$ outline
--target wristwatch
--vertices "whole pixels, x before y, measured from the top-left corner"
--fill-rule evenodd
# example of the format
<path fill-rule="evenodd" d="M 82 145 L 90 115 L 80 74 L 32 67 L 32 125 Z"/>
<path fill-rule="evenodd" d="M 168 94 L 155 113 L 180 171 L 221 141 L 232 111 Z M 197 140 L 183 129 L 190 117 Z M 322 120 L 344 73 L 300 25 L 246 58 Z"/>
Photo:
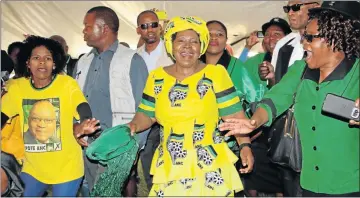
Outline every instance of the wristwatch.
<path fill-rule="evenodd" d="M 248 146 L 247 147 L 251 148 L 251 143 L 243 143 L 239 145 L 239 153 L 244 147 Z"/>

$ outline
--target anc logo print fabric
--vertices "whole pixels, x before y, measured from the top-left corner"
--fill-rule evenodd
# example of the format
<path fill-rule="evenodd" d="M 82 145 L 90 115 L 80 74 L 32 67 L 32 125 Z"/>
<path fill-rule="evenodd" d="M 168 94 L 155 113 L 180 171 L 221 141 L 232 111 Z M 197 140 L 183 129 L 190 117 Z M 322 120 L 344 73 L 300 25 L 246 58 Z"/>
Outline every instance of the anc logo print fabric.
<path fill-rule="evenodd" d="M 163 126 L 160 125 L 160 143 L 158 149 L 159 153 L 158 151 L 158 157 L 156 165 L 158 167 L 162 165 L 163 163 L 164 165 L 163 155 L 164 157 L 164 150 L 163 146 L 164 138 L 164 130 Z"/>
<path fill-rule="evenodd" d="M 178 102 L 182 100 L 183 100 L 187 97 L 189 89 L 189 87 L 188 85 L 184 85 L 180 83 L 176 82 L 174 86 L 170 89 L 169 94 L 169 99 L 171 102 L 171 106 L 173 107 L 178 106 L 176 107 L 181 107 L 181 103 Z"/>
<path fill-rule="evenodd" d="M 157 95 L 162 91 L 162 87 L 164 83 L 164 79 L 155 79 L 154 86 L 154 91 L 155 95 Z"/>
<path fill-rule="evenodd" d="M 170 89 L 169 94 L 169 99 L 171 102 L 171 106 L 174 107 L 176 106 L 181 107 L 181 105 L 179 101 L 183 100 L 187 97 L 189 90 L 189 86 L 187 85 L 181 84 L 180 82 L 176 81 L 174 86 Z M 205 96 L 209 89 L 213 90 L 213 83 L 211 79 L 207 78 L 204 74 L 197 84 L 196 89 L 196 90 L 199 95 L 201 100 Z M 155 82 L 154 91 L 156 95 L 162 90 L 161 87 L 164 82 L 162 78 L 161 80 L 155 80 Z"/>
<path fill-rule="evenodd" d="M 60 102 L 59 98 L 51 98 L 47 99 L 36 100 L 30 99 L 23 99 L 22 104 L 24 114 L 23 139 L 24 137 L 25 151 L 28 152 L 45 152 L 58 151 L 62 150 L 61 140 L 60 119 Z"/>
<path fill-rule="evenodd" d="M 200 81 L 198 82 L 197 87 L 197 91 L 200 96 L 200 99 L 202 99 L 211 87 L 211 89 L 213 89 L 212 80 L 206 77 L 204 72 L 204 75 Z"/>
<path fill-rule="evenodd" d="M 205 132 L 204 134 L 205 130 L 205 125 L 203 124 L 196 124 L 196 120 L 194 124 L 193 139 L 193 146 L 194 144 L 195 148 L 201 146 L 200 143 L 204 138 Z"/>
<path fill-rule="evenodd" d="M 198 164 L 199 168 L 203 169 L 204 165 L 209 166 L 211 165 L 217 156 L 218 155 L 214 149 L 211 145 L 207 145 L 209 146 L 201 147 L 197 148 L 197 152 Z"/>
<path fill-rule="evenodd" d="M 174 134 L 171 128 L 171 133 L 168 138 L 167 143 L 167 147 L 168 151 L 170 154 L 173 165 L 183 165 L 183 160 L 187 155 L 187 150 L 184 150 L 183 145 L 184 147 L 184 134 Z"/>

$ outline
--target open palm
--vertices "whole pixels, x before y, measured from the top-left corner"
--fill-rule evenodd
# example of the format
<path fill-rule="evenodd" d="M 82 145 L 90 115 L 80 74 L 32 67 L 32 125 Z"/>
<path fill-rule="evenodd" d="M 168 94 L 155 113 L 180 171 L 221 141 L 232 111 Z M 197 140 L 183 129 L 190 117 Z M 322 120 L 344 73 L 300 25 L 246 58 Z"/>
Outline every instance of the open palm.
<path fill-rule="evenodd" d="M 254 120 L 247 119 L 237 119 L 233 118 L 235 119 L 228 119 L 224 120 L 224 122 L 219 125 L 220 132 L 221 131 L 230 131 L 224 136 L 228 136 L 240 134 L 248 134 L 255 130 L 256 128 L 256 124 Z"/>
<path fill-rule="evenodd" d="M 99 127 L 101 126 L 97 126 L 98 122 L 99 124 L 99 120 L 97 120 L 94 118 L 91 119 L 84 120 L 83 122 L 80 123 L 80 124 L 76 129 L 74 132 L 76 135 L 76 137 L 79 137 L 83 135 L 87 135 L 92 133 L 101 128 Z"/>

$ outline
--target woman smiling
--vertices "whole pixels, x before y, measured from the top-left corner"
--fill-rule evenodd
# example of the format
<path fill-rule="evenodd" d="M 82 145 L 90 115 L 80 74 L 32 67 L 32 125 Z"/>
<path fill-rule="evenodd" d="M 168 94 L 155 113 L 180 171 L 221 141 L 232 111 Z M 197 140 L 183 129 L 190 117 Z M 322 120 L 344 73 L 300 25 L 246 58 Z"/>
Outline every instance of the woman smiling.
<path fill-rule="evenodd" d="M 264 124 L 269 125 L 275 117 L 281 114 L 292 105 L 301 140 L 302 158 L 301 186 L 304 190 L 302 195 L 306 197 L 327 196 L 337 196 L 359 197 L 359 155 L 359 123 L 353 120 L 348 122 L 333 116 L 322 113 L 322 106 L 327 95 L 334 94 L 356 101 L 353 105 L 359 107 L 359 84 L 360 30 L 360 3 L 355 1 L 325 1 L 320 8 L 309 9 L 309 22 L 306 27 L 303 38 L 304 49 L 307 53 L 306 60 L 295 63 L 279 83 L 272 88 L 265 96 L 258 108 L 250 120 L 246 119 L 227 120 L 220 128 L 224 130 L 231 130 L 228 135 L 233 134 L 245 134 Z M 332 105 L 342 105 L 336 103 Z"/>
<path fill-rule="evenodd" d="M 150 192 L 150 196 L 220 196 L 233 195 L 234 191 L 239 191 L 243 189 L 239 176 L 234 165 L 238 158 L 231 152 L 217 126 L 221 119 L 228 118 L 244 118 L 245 116 L 235 89 L 224 67 L 203 63 L 198 59 L 205 52 L 209 42 L 209 33 L 205 23 L 202 19 L 195 17 L 176 17 L 170 20 L 165 30 L 165 42 L 167 51 L 176 62 L 172 65 L 159 68 L 150 73 L 144 92 L 142 101 L 134 118 L 129 124 L 132 132 L 140 132 L 150 127 L 153 123 L 157 122 L 161 125 L 160 134 L 161 142 L 154 155 L 151 170 L 153 176 L 153 186 Z M 246 137 L 236 137 L 240 144 L 251 141 Z M 242 163 L 247 163 L 248 158 L 244 158 Z"/>

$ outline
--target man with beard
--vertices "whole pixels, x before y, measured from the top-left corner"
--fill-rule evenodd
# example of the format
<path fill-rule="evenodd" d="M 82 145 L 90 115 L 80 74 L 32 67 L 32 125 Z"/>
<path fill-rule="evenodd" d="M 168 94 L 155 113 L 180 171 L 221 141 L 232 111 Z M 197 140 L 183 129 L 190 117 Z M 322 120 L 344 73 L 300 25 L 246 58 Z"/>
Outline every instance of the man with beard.
<path fill-rule="evenodd" d="M 91 51 L 80 58 L 74 71 L 74 76 L 84 93 L 93 113 L 100 121 L 101 131 L 111 127 L 126 123 L 132 119 L 141 100 L 143 91 L 148 75 L 147 67 L 143 59 L 135 51 L 120 44 L 118 40 L 119 20 L 118 16 L 112 9 L 103 6 L 99 6 L 90 9 L 86 14 L 83 21 L 84 27 L 83 31 L 84 39 L 88 46 L 93 47 Z M 88 182 L 90 191 L 105 168 L 96 162 L 90 161 L 85 156 L 85 178 Z M 79 144 L 86 147 L 98 137 L 99 133 L 90 135 L 87 141 L 83 138 L 76 138 Z M 134 196 L 134 194 L 126 192 L 124 196 Z"/>
<path fill-rule="evenodd" d="M 159 19 L 155 12 L 147 10 L 140 13 L 137 18 L 137 34 L 141 36 L 141 39 L 145 42 L 142 46 L 137 49 L 137 53 L 143 58 L 146 63 L 149 73 L 153 70 L 161 66 L 167 66 L 173 64 L 172 60 L 167 54 L 165 48 L 164 41 L 160 37 L 162 29 L 161 25 L 159 23 Z M 139 134 L 141 140 L 145 145 L 144 151 L 141 152 L 140 157 L 142 163 L 144 175 L 147 184 L 149 189 L 151 189 L 152 182 L 150 174 L 150 169 L 152 158 L 158 145 L 160 141 L 159 127 L 156 123 L 152 128 L 151 132 L 147 131 Z"/>

